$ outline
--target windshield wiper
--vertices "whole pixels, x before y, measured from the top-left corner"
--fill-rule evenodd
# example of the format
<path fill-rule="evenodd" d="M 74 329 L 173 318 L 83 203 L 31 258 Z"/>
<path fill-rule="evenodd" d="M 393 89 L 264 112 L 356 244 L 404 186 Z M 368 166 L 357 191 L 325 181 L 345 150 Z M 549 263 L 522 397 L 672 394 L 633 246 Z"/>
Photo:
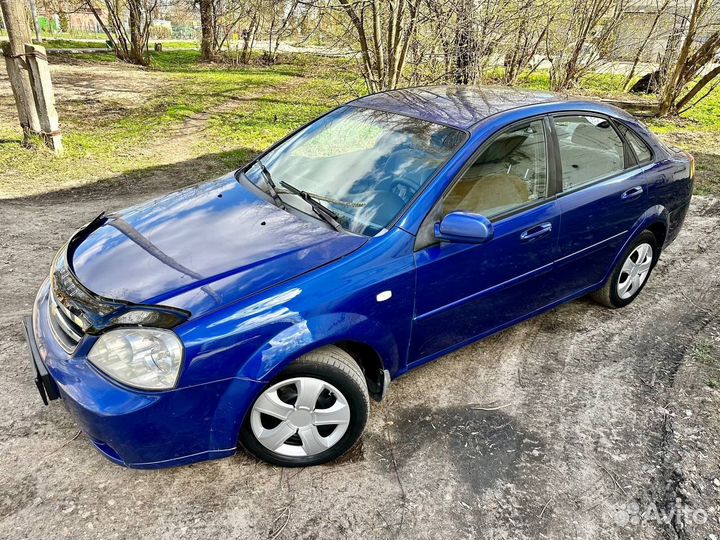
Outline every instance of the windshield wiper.
<path fill-rule="evenodd" d="M 311 206 L 314 212 L 321 218 L 333 227 L 337 232 L 342 232 L 342 226 L 337 222 L 338 216 L 337 214 L 320 203 L 307 192 L 299 189 L 283 181 L 279 183 L 290 192 L 300 197 Z"/>
<path fill-rule="evenodd" d="M 268 192 L 271 197 L 281 209 L 286 210 L 285 205 L 278 193 L 275 184 L 269 171 L 265 166 L 259 158 L 256 161 L 260 167 L 264 180 L 268 187 Z"/>

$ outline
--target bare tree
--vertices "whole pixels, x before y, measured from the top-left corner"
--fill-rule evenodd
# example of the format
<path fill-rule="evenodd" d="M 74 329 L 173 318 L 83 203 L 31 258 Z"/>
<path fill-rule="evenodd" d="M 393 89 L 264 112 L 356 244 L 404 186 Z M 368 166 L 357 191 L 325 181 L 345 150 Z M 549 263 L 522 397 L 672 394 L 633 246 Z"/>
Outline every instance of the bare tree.
<path fill-rule="evenodd" d="M 673 64 L 661 82 L 658 115 L 663 116 L 673 115 L 686 110 L 697 96 L 720 75 L 720 66 L 716 66 L 704 72 L 720 52 L 720 7 L 712 0 L 692 0 L 686 30 Z M 689 85 L 689 90 L 684 92 Z"/>
<path fill-rule="evenodd" d="M 567 10 L 562 7 L 560 13 L 566 13 L 566 17 L 558 17 L 550 32 L 546 41 L 546 54 L 551 63 L 550 82 L 552 90 L 561 91 L 566 90 L 576 85 L 580 79 L 594 68 L 611 51 L 615 37 L 615 32 L 621 23 L 628 0 L 570 0 Z"/>
<path fill-rule="evenodd" d="M 260 22 L 260 18 L 258 12 L 253 12 L 253 13 L 248 26 L 243 32 L 243 46 L 239 56 L 239 61 L 246 64 L 250 61 L 252 48 L 254 44 L 255 38 L 259 28 Z"/>
<path fill-rule="evenodd" d="M 361 71 L 369 91 L 373 92 L 396 88 L 401 80 L 407 57 L 408 48 L 415 34 L 415 30 L 418 19 L 421 0 L 337 0 L 342 11 L 346 15 L 354 41 L 359 50 Z"/>
<path fill-rule="evenodd" d="M 201 25 L 201 60 L 208 62 L 213 61 L 217 58 L 216 35 L 215 0 L 199 0 L 199 4 Z"/>
<path fill-rule="evenodd" d="M 454 42 L 455 52 L 454 82 L 458 84 L 467 84 L 474 81 L 476 77 L 478 60 L 480 53 L 480 47 L 478 41 L 478 31 L 476 33 L 473 0 L 458 0 L 455 28 L 455 38 Z"/>
<path fill-rule="evenodd" d="M 457 34 L 447 30 L 453 27 L 458 5 L 454 0 L 427 0 L 425 4 L 427 11 L 426 21 L 420 28 L 428 27 L 421 41 L 427 45 L 427 48 L 417 47 L 416 58 L 416 67 L 414 75 L 414 84 L 422 84 L 423 72 L 432 78 L 433 82 L 452 78 L 456 57 L 456 42 Z M 428 63 L 425 70 L 418 69 L 424 63 Z"/>
<path fill-rule="evenodd" d="M 510 36 L 510 40 L 505 49 L 503 83 L 510 85 L 515 84 L 521 74 L 533 64 L 536 55 L 545 41 L 548 31 L 556 16 L 555 7 L 551 1 L 528 0 L 521 0 L 514 5 L 515 16 L 505 33 Z"/>
<path fill-rule="evenodd" d="M 270 0 L 270 5 L 264 10 L 268 15 L 269 21 L 268 34 L 268 46 L 264 56 L 265 60 L 270 63 L 275 63 L 279 47 L 281 42 L 292 34 L 299 28 L 303 26 L 309 12 L 308 7 L 302 4 L 300 0 L 289 0 L 286 2 L 278 2 L 275 0 Z"/>
<path fill-rule="evenodd" d="M 122 60 L 140 65 L 148 65 L 147 51 L 150 34 L 150 28 L 153 18 L 158 6 L 158 0 L 104 0 L 104 5 L 107 10 L 109 24 L 105 23 L 100 13 L 96 8 L 92 0 L 86 0 L 86 4 L 93 14 L 106 35 L 118 58 Z M 126 10 L 128 14 L 128 26 L 126 27 L 123 20 L 123 14 Z"/>
<path fill-rule="evenodd" d="M 644 52 L 650 40 L 656 37 L 658 25 L 661 19 L 667 12 L 673 0 L 656 0 L 656 9 L 651 23 L 644 38 L 637 48 L 632 63 L 631 68 L 627 74 L 623 88 L 627 92 L 629 89 L 636 72 L 637 67 Z"/>

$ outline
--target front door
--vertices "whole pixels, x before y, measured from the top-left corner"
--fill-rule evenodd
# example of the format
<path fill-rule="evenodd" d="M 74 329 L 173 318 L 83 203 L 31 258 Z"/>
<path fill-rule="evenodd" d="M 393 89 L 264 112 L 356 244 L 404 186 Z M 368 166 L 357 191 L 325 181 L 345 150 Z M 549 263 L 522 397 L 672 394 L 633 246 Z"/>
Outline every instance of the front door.
<path fill-rule="evenodd" d="M 547 196 L 549 183 L 548 140 L 545 121 L 540 119 L 507 129 L 484 146 L 480 154 L 446 193 L 428 226 L 450 212 L 458 210 L 485 215 L 494 223 L 494 237 L 481 245 L 439 242 L 426 246 L 420 246 L 415 255 L 417 271 L 416 302 L 409 356 L 410 363 L 420 363 L 447 350 L 490 333 L 550 303 L 554 298 L 554 293 L 543 285 L 553 265 L 560 224 L 560 215 L 557 202 Z"/>

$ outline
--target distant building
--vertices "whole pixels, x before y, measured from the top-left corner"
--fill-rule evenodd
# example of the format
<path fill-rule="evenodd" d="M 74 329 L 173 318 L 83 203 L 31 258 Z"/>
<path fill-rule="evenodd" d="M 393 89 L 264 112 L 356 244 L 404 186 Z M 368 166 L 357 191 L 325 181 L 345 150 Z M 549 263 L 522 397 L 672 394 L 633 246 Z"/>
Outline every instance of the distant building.
<path fill-rule="evenodd" d="M 82 8 L 71 13 L 67 14 L 68 20 L 68 30 L 72 32 L 93 33 L 102 33 L 103 31 L 95 16 L 89 8 L 82 9 Z M 95 8 L 102 20 L 106 20 L 106 15 L 103 9 L 99 8 Z"/>
<path fill-rule="evenodd" d="M 663 0 L 643 0 L 630 6 L 626 9 L 623 24 L 619 27 L 613 54 L 613 60 L 621 60 L 632 61 L 639 46 L 643 43 L 652 29 L 652 33 L 641 53 L 640 62 L 658 62 L 665 53 L 669 40 L 673 36 L 673 32 L 679 32 L 673 37 L 679 42 L 685 27 L 692 5 L 692 0 L 681 0 L 671 3 L 663 13 L 659 14 Z M 703 34 L 710 34 L 711 28 L 706 28 L 699 33 L 698 39 L 703 40 Z M 657 18 L 656 28 L 652 28 Z"/>
<path fill-rule="evenodd" d="M 55 13 L 40 9 L 38 15 L 39 22 L 43 31 L 51 33 L 68 32 L 78 34 L 83 33 L 87 34 L 102 33 L 103 31 L 92 11 L 84 6 L 82 7 L 74 7 L 66 12 L 55 12 Z M 102 20 L 106 20 L 107 16 L 105 10 L 101 7 L 96 7 L 95 9 Z"/>

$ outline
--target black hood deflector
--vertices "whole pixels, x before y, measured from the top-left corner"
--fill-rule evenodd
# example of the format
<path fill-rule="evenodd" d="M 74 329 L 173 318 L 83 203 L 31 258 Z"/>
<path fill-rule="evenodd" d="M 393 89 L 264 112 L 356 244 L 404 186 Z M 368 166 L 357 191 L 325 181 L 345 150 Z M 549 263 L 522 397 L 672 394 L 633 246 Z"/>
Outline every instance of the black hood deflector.
<path fill-rule="evenodd" d="M 103 225 L 112 223 L 112 216 L 108 216 L 103 212 L 75 233 L 67 244 L 54 259 L 51 274 L 51 285 L 56 299 L 86 324 L 84 331 L 89 334 L 97 334 L 112 327 L 123 326 L 115 323 L 115 319 L 128 312 L 141 310 L 154 312 L 152 327 L 171 328 L 187 320 L 191 315 L 188 311 L 168 306 L 139 304 L 123 300 L 107 298 L 92 292 L 79 281 L 72 267 L 73 254 L 76 248 L 86 239 L 88 235 Z"/>

